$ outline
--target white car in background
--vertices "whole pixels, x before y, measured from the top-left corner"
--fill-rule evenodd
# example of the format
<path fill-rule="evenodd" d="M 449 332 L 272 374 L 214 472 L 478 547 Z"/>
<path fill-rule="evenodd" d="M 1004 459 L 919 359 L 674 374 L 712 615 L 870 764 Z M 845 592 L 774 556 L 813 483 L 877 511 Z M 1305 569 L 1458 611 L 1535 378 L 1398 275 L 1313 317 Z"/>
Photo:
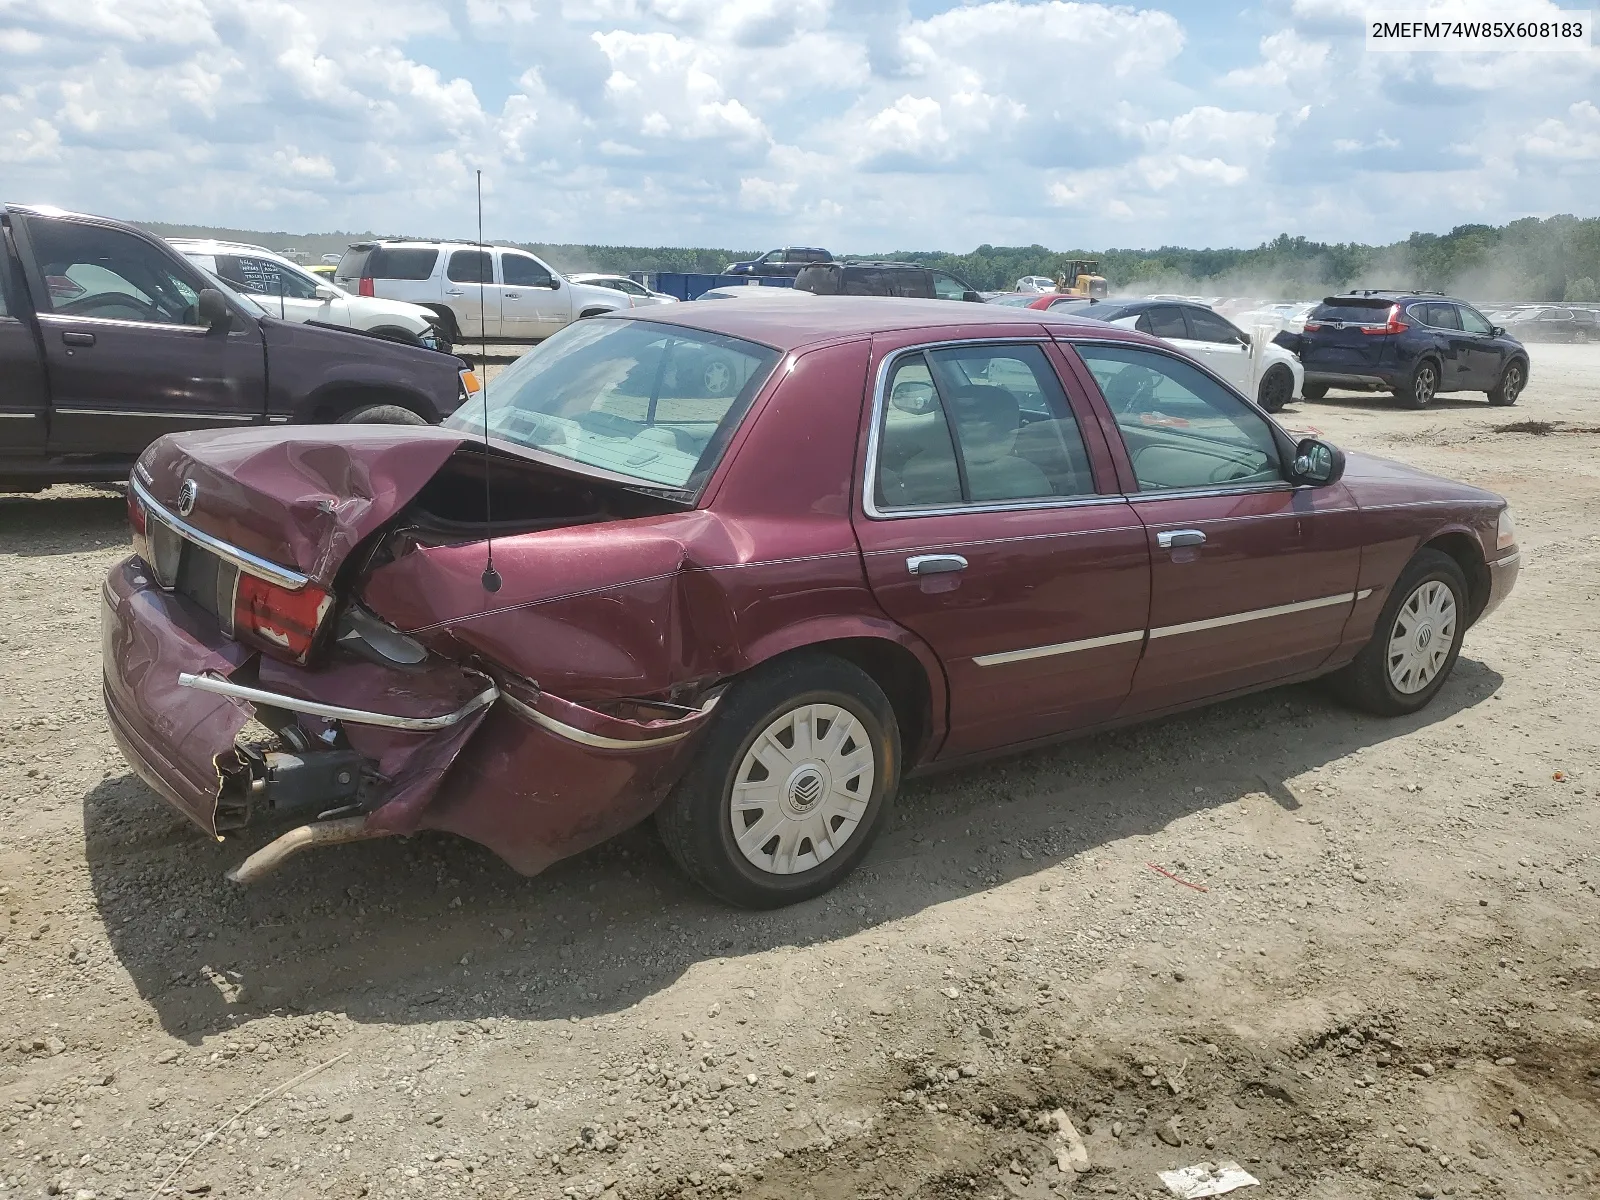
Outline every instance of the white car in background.
<path fill-rule="evenodd" d="M 1269 412 L 1277 412 L 1291 400 L 1303 396 L 1304 369 L 1298 357 L 1270 340 L 1258 340 L 1204 304 L 1159 296 L 1135 300 L 1111 300 L 1071 313 L 1074 318 L 1092 319 L 1150 334 L 1189 354 Z"/>
<path fill-rule="evenodd" d="M 1015 291 L 1020 292 L 1043 292 L 1055 290 L 1056 284 L 1054 280 L 1043 276 L 1031 275 L 1019 278 L 1016 282 Z"/>
<path fill-rule="evenodd" d="M 1275 332 L 1303 332 L 1304 323 L 1312 309 L 1316 307 L 1316 302 L 1284 302 L 1265 305 L 1230 314 L 1229 318 L 1234 324 L 1247 331 L 1257 326 L 1271 326 Z"/>
<path fill-rule="evenodd" d="M 617 291 L 628 297 L 632 307 L 636 307 L 679 302 L 677 297 L 650 289 L 627 276 L 597 273 L 569 273 L 564 277 L 573 283 Z"/>
<path fill-rule="evenodd" d="M 403 342 L 450 352 L 451 340 L 439 331 L 436 315 L 419 305 L 384 299 L 353 296 L 279 254 L 255 245 L 214 240 L 169 239 L 169 243 L 189 260 L 227 282 L 233 289 L 250 297 L 270 315 L 297 322 L 315 322 L 348 327 Z"/>
<path fill-rule="evenodd" d="M 631 308 L 630 298 L 619 291 L 567 281 L 533 253 L 507 246 L 409 239 L 385 239 L 351 244 L 335 270 L 335 284 L 358 295 L 404 300 L 431 309 L 454 342 L 532 343 L 545 339 L 577 319 Z"/>

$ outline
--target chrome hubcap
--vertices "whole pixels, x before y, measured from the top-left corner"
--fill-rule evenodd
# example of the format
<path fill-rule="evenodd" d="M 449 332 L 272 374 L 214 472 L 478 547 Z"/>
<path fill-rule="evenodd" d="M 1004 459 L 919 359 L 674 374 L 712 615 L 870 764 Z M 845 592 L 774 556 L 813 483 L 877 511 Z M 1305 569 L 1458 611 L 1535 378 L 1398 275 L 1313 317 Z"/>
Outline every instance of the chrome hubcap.
<path fill-rule="evenodd" d="M 800 706 L 780 716 L 759 734 L 739 764 L 730 799 L 730 823 L 734 839 L 746 860 L 764 872 L 786 876 L 810 869 L 832 857 L 855 835 L 870 800 L 875 774 L 875 756 L 863 726 L 851 713 L 835 705 L 820 703 Z"/>
<path fill-rule="evenodd" d="M 1514 399 L 1519 395 L 1522 384 L 1521 374 L 1519 369 L 1512 367 L 1508 373 L 1505 383 L 1505 393 L 1508 399 Z"/>
<path fill-rule="evenodd" d="M 704 373 L 704 383 L 706 391 L 713 396 L 722 396 L 732 388 L 732 372 L 727 363 L 720 360 L 714 360 L 706 366 Z"/>
<path fill-rule="evenodd" d="M 1424 689 L 1436 678 L 1447 659 L 1457 637 L 1457 607 L 1454 595 L 1446 583 L 1431 579 L 1419 586 L 1400 607 L 1389 640 L 1387 663 L 1391 682 L 1402 694 L 1414 694 Z"/>
<path fill-rule="evenodd" d="M 1415 391 L 1417 398 L 1424 403 L 1429 402 L 1433 395 L 1435 387 L 1434 375 L 1431 369 L 1426 368 L 1418 372 Z"/>

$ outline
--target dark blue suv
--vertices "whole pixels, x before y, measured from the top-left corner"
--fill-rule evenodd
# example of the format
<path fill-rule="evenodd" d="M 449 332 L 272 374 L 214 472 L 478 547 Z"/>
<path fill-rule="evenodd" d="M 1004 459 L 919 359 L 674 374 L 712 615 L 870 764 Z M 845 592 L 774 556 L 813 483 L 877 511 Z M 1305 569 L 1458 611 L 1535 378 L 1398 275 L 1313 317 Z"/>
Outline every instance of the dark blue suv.
<path fill-rule="evenodd" d="M 1304 397 L 1321 400 L 1330 388 L 1392 391 L 1406 406 L 1424 409 L 1439 393 L 1485 391 L 1491 405 L 1514 405 L 1529 378 L 1529 359 L 1523 344 L 1490 322 L 1471 306 L 1434 292 L 1366 291 L 1327 298 L 1308 315 L 1301 336 L 1279 335 L 1280 343 L 1292 341 L 1304 367 Z"/>

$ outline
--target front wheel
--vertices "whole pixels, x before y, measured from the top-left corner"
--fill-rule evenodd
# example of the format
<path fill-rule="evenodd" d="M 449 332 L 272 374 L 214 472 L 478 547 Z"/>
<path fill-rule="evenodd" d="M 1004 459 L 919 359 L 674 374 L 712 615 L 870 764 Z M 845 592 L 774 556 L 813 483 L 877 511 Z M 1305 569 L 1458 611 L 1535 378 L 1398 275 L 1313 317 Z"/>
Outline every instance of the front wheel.
<path fill-rule="evenodd" d="M 833 887 L 858 864 L 891 810 L 899 779 L 900 737 L 892 705 L 873 679 L 854 665 L 832 656 L 805 654 L 760 667 L 731 687 L 692 766 L 655 817 L 666 849 L 690 877 L 724 901 L 748 908 L 773 908 L 811 898 Z"/>
<path fill-rule="evenodd" d="M 1306 400 L 1319 401 L 1325 398 L 1329 390 L 1327 385 L 1319 384 L 1305 384 L 1302 389 L 1302 395 Z"/>
<path fill-rule="evenodd" d="M 1291 370 L 1286 366 L 1279 364 L 1268 369 L 1263 376 L 1258 387 L 1258 402 L 1261 408 L 1270 413 L 1276 413 L 1282 410 L 1293 397 L 1293 376 Z"/>
<path fill-rule="evenodd" d="M 1496 406 L 1510 406 L 1515 404 L 1526 382 L 1526 369 L 1520 360 L 1514 360 L 1506 366 L 1498 385 L 1488 393 L 1489 404 Z"/>
<path fill-rule="evenodd" d="M 1429 703 L 1443 686 L 1457 660 L 1468 617 L 1468 594 L 1465 574 L 1453 558 L 1439 551 L 1425 548 L 1417 553 L 1402 572 L 1376 624 L 1371 639 L 1353 661 L 1329 678 L 1337 693 L 1351 705 L 1380 715 L 1397 716 L 1417 711 Z"/>
<path fill-rule="evenodd" d="M 339 423 L 365 424 L 426 425 L 427 421 L 413 411 L 398 404 L 371 404 L 354 409 L 339 418 Z"/>

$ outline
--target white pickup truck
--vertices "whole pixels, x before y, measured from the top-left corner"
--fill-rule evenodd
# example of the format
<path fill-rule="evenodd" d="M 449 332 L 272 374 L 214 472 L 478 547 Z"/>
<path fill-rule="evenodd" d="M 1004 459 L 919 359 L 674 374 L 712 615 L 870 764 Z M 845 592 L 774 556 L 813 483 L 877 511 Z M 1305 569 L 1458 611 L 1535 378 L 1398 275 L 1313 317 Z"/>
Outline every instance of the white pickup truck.
<path fill-rule="evenodd" d="M 629 298 L 619 292 L 567 281 L 539 258 L 516 248 L 465 243 L 406 240 L 383 240 L 351 244 L 333 274 L 335 283 L 351 293 L 411 302 L 434 311 L 457 344 L 480 340 L 519 343 L 539 342 L 579 318 L 629 308 Z"/>

